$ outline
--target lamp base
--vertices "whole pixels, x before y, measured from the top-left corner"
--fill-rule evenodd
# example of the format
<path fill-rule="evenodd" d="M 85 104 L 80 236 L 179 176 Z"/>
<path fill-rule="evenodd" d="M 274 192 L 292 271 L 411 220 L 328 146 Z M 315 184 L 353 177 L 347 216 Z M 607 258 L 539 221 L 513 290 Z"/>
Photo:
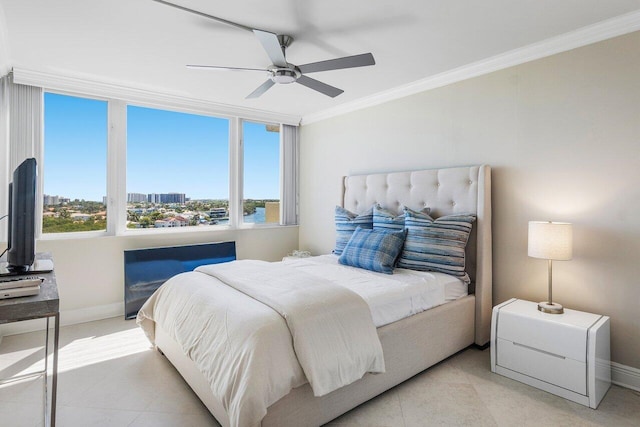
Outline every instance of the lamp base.
<path fill-rule="evenodd" d="M 538 305 L 538 310 L 545 313 L 552 314 L 561 314 L 564 312 L 563 307 L 561 304 L 556 303 L 540 302 Z"/>

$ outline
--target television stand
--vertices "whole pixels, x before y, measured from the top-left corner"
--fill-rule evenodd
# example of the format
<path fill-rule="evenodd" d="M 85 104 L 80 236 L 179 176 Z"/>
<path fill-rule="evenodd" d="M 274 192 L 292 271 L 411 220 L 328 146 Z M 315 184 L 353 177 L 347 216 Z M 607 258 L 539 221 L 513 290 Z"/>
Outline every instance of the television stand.
<path fill-rule="evenodd" d="M 53 271 L 54 267 L 52 259 L 44 259 L 37 256 L 33 264 L 27 270 L 18 272 L 10 271 L 7 267 L 7 261 L 0 262 L 0 277 L 5 276 L 30 275 L 35 274 L 45 273 L 49 273 Z"/>
<path fill-rule="evenodd" d="M 8 378 L 0 379 L 0 384 L 12 382 L 32 377 L 43 377 L 44 421 L 44 427 L 55 427 L 56 417 L 58 362 L 59 334 L 60 324 L 59 297 L 55 274 L 53 271 L 41 274 L 45 281 L 41 284 L 39 294 L 8 299 L 0 300 L 0 325 L 20 321 L 44 318 L 46 322 L 44 350 L 44 370 L 15 376 Z M 53 266 L 51 253 L 39 253 L 35 257 L 40 261 L 49 260 Z M 54 319 L 53 349 L 51 349 L 49 334 L 50 319 Z M 53 350 L 52 366 L 50 365 L 49 358 Z"/>

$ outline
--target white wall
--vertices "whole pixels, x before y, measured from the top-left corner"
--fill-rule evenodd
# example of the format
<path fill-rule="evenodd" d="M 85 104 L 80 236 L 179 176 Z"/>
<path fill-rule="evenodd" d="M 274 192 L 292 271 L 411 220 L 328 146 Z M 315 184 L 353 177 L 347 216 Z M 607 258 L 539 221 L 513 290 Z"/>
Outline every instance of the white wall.
<path fill-rule="evenodd" d="M 55 240 L 41 240 L 37 242 L 37 252 L 51 252 L 54 259 L 56 276 L 60 297 L 60 308 L 64 318 L 64 312 L 122 303 L 124 296 L 124 270 L 123 251 L 129 249 L 227 241 L 235 240 L 238 259 L 250 258 L 277 261 L 297 247 L 298 241 L 298 227 L 294 226 L 275 227 L 217 231 L 156 232 L 146 235 L 86 238 Z"/>
<path fill-rule="evenodd" d="M 556 220 L 574 222 L 574 260 L 554 263 L 554 299 L 568 307 L 612 316 L 612 360 L 640 369 L 640 189 L 640 36 L 638 32 L 600 43 L 302 127 L 301 132 L 301 168 L 300 247 L 316 254 L 330 252 L 334 242 L 333 207 L 340 203 L 342 175 L 487 163 L 493 167 L 494 304 L 515 297 L 536 301 L 547 300 L 547 261 L 527 257 L 527 221 L 532 220 Z"/>
<path fill-rule="evenodd" d="M 0 3 L 0 77 L 4 76 L 11 70 L 10 61 L 11 56 L 9 47 L 7 26 L 6 25 L 6 20 L 3 6 Z"/>
<path fill-rule="evenodd" d="M 60 299 L 61 323 L 65 325 L 116 316 L 124 315 L 124 250 L 153 247 L 231 241 L 236 241 L 237 259 L 260 259 L 268 261 L 279 261 L 298 246 L 298 226 L 280 226 L 278 227 L 259 227 L 234 230 L 198 231 L 178 231 L 154 232 L 134 235 L 87 238 L 70 238 L 50 240 L 39 240 L 36 247 L 38 252 L 52 252 Z M 44 321 L 34 320 L 0 325 L 0 342 L 2 336 L 36 330 L 44 328 Z"/>

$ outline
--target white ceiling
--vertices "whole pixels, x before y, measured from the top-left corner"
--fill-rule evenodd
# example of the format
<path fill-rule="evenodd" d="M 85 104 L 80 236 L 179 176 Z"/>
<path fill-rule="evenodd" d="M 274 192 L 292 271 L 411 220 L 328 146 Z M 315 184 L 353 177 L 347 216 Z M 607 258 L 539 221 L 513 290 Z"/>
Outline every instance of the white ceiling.
<path fill-rule="evenodd" d="M 640 0 L 351 0 L 247 0 L 243 1 L 171 0 L 175 3 L 251 27 L 293 36 L 295 41 L 287 51 L 288 62 L 299 64 L 370 52 L 375 56 L 377 65 L 370 67 L 314 73 L 312 77 L 345 90 L 344 94 L 332 99 L 298 84 L 274 86 L 259 99 L 246 100 L 245 96 L 267 79 L 261 74 L 205 71 L 185 69 L 185 64 L 203 64 L 263 68 L 271 63 L 254 34 L 148 0 L 0 0 L 0 55 L 3 44 L 8 66 L 66 76 L 79 77 L 246 108 L 298 116 L 314 114 L 484 59 L 640 9 Z"/>

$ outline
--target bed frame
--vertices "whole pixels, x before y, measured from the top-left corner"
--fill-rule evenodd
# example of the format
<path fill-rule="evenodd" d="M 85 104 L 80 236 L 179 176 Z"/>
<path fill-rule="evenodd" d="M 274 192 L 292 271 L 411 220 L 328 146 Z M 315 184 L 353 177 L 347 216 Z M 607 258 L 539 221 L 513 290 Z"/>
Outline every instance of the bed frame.
<path fill-rule="evenodd" d="M 399 211 L 402 205 L 418 210 L 429 206 L 434 217 L 455 213 L 474 213 L 478 216 L 466 249 L 467 270 L 472 280 L 470 295 L 382 327 L 378 331 L 384 353 L 386 370 L 384 374 L 366 374 L 362 379 L 322 397 L 314 397 L 309 383 L 297 388 L 269 407 L 261 427 L 318 426 L 335 418 L 474 343 L 482 347 L 489 342 L 492 299 L 491 173 L 489 165 L 405 172 L 350 176 L 344 179 L 343 207 L 354 212 L 362 212 L 376 203 L 389 210 Z M 160 327 L 156 325 L 156 345 L 172 363 L 218 421 L 225 427 L 229 425 L 227 414 L 222 403 L 214 398 L 207 382 L 191 360 L 185 356 L 180 348 Z"/>

